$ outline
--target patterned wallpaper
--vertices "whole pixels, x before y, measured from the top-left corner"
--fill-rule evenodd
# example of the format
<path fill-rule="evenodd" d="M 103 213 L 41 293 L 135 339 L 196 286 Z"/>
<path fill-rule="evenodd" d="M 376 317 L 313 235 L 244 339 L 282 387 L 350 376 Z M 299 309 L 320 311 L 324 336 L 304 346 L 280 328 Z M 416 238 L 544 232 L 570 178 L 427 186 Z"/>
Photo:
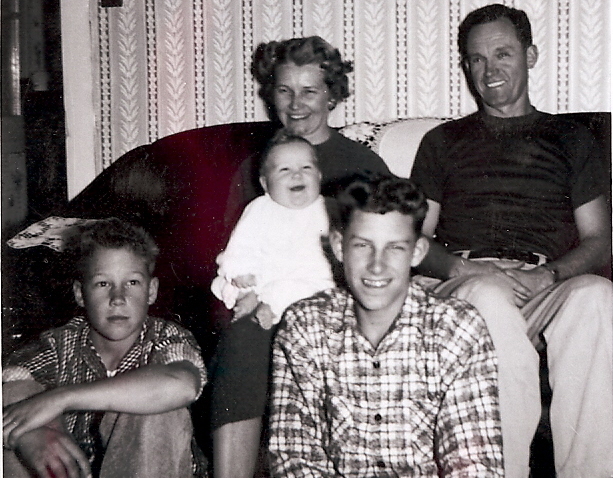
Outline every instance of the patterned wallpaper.
<path fill-rule="evenodd" d="M 253 49 L 259 42 L 318 34 L 340 49 L 345 59 L 354 60 L 355 70 L 351 77 L 352 96 L 333 113 L 332 122 L 336 127 L 363 120 L 378 121 L 408 117 L 455 117 L 475 110 L 475 104 L 467 89 L 460 67 L 456 44 L 457 27 L 469 11 L 491 2 L 480 0 L 124 0 L 122 7 L 104 8 L 92 3 L 91 21 L 98 64 L 95 70 L 100 150 L 97 157 L 99 171 L 129 149 L 172 133 L 200 126 L 265 119 L 265 114 L 249 69 Z M 532 22 L 534 37 L 541 57 L 530 76 L 532 101 L 538 108 L 550 112 L 587 111 L 610 111 L 611 59 L 610 0 L 503 0 L 505 4 L 526 10 Z"/>

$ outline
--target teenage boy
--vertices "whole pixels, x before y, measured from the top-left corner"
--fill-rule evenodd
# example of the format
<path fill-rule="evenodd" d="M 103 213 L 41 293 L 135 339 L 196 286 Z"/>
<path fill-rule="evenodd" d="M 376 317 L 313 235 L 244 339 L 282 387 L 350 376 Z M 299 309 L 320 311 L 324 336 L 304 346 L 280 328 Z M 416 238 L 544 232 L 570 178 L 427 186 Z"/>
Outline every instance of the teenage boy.
<path fill-rule="evenodd" d="M 498 409 L 496 356 L 485 323 L 472 306 L 459 300 L 438 298 L 411 281 L 411 268 L 418 265 L 428 251 L 428 241 L 420 234 L 427 207 L 424 195 L 407 179 L 383 177 L 352 183 L 338 198 L 338 209 L 332 216 L 331 244 L 335 256 L 343 265 L 347 288 L 329 289 L 288 307 L 280 324 L 273 348 L 272 395 L 269 449 L 273 476 L 408 476 L 503 476 L 502 443 Z"/>
<path fill-rule="evenodd" d="M 206 374 L 200 350 L 192 335 L 176 324 L 148 316 L 148 307 L 155 301 L 159 282 L 152 274 L 158 250 L 151 238 L 142 230 L 115 219 L 97 221 L 87 227 L 71 247 L 76 254 L 79 277 L 72 286 L 77 304 L 85 309 L 85 316 L 73 318 L 64 326 L 43 333 L 40 339 L 13 354 L 3 372 L 4 403 L 12 403 L 3 412 L 3 442 L 5 449 L 5 472 L 10 476 L 73 477 L 110 476 L 189 477 L 197 468 L 191 421 L 188 406 L 198 398 L 206 381 Z"/>

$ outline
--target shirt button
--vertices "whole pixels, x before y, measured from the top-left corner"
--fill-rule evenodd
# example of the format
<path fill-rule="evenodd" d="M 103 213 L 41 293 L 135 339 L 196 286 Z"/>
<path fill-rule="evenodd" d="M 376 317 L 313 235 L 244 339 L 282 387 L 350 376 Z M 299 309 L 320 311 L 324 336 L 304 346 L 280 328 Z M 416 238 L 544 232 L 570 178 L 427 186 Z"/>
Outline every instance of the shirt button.
<path fill-rule="evenodd" d="M 377 413 L 374 417 L 376 422 L 380 422 L 382 419 L 382 418 L 381 414 Z"/>
<path fill-rule="evenodd" d="M 380 367 L 380 363 L 379 361 L 375 361 L 374 363 L 373 361 L 373 366 L 375 369 L 379 369 Z"/>
<path fill-rule="evenodd" d="M 384 468 L 385 466 L 385 462 L 382 460 L 378 460 L 377 463 L 376 463 L 379 468 Z"/>

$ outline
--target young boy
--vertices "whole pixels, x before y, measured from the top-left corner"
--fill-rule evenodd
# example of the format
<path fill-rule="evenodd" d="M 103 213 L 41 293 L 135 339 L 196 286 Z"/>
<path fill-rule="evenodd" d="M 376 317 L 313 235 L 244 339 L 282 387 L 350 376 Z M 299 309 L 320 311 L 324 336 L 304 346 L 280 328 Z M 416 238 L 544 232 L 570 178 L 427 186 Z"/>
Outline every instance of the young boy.
<path fill-rule="evenodd" d="M 268 329 L 279 321 L 284 309 L 293 302 L 334 285 L 330 265 L 323 252 L 321 238 L 328 235 L 328 219 L 323 198 L 320 194 L 321 173 L 319 169 L 315 149 L 306 139 L 282 131 L 273 138 L 263 157 L 260 169 L 260 181 L 266 193 L 248 204 L 234 230 L 226 248 L 218 257 L 219 272 L 212 284 L 212 291 L 230 309 L 234 309 L 235 319 L 244 316 L 256 309 L 254 315 L 262 327 Z"/>
<path fill-rule="evenodd" d="M 199 347 L 191 334 L 176 324 L 147 316 L 148 307 L 155 301 L 158 289 L 158 279 L 152 276 L 158 249 L 146 232 L 114 218 L 87 225 L 69 250 L 76 254 L 78 277 L 72 286 L 77 304 L 85 309 L 84 317 L 75 317 L 64 326 L 44 332 L 39 340 L 12 354 L 3 372 L 4 401 L 11 404 L 3 410 L 3 441 L 5 448 L 5 473 L 9 468 L 13 476 L 29 476 L 27 469 L 42 477 L 133 476 L 185 477 L 194 474 L 198 467 L 194 456 L 201 456 L 194 444 L 190 414 L 187 407 L 198 398 L 206 381 L 206 374 Z"/>

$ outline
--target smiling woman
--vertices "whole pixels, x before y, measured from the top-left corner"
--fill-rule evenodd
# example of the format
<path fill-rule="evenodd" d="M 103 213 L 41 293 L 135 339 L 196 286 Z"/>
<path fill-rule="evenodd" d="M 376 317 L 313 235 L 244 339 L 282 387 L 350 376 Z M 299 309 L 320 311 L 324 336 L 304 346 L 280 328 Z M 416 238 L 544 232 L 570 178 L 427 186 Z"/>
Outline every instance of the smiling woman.
<path fill-rule="evenodd" d="M 347 181 L 357 176 L 377 173 L 390 174 L 385 162 L 367 147 L 346 138 L 328 124 L 330 111 L 349 96 L 347 73 L 353 70 L 351 62 L 343 61 L 338 50 L 318 36 L 259 44 L 255 52 L 252 71 L 260 86 L 259 94 L 267 105 L 271 119 L 276 120 L 290 133 L 305 139 L 314 146 L 322 179 L 321 190 L 322 195 L 331 195 Z M 221 338 L 215 360 L 211 405 L 211 426 L 213 430 L 214 470 L 216 477 L 246 478 L 253 476 L 260 440 L 261 422 L 265 411 L 269 368 L 270 343 L 274 330 L 265 330 L 253 323 L 248 316 L 230 324 Z M 257 164 L 259 158 L 251 156 L 243 162 L 231 183 L 241 192 L 231 192 L 230 197 L 242 197 L 240 208 L 264 192 L 261 187 L 271 192 L 267 173 L 263 181 L 259 181 Z M 234 222 L 239 211 L 230 207 L 225 220 Z"/>
<path fill-rule="evenodd" d="M 344 137 L 328 124 L 330 112 L 341 102 L 349 97 L 348 74 L 354 70 L 350 62 L 343 61 L 338 50 L 318 36 L 261 43 L 254 52 L 252 71 L 260 86 L 259 93 L 266 105 L 270 118 L 282 125 L 291 133 L 305 138 L 315 146 L 319 158 L 322 175 L 322 194 L 330 196 L 338 187 L 338 182 L 357 174 L 380 173 L 389 173 L 389 169 L 381 158 L 368 148 Z M 256 158 L 251 157 L 243 163 L 233 183 L 243 185 L 242 195 L 244 200 L 242 206 L 263 192 L 258 181 Z M 229 214 L 234 220 L 236 214 Z"/>

